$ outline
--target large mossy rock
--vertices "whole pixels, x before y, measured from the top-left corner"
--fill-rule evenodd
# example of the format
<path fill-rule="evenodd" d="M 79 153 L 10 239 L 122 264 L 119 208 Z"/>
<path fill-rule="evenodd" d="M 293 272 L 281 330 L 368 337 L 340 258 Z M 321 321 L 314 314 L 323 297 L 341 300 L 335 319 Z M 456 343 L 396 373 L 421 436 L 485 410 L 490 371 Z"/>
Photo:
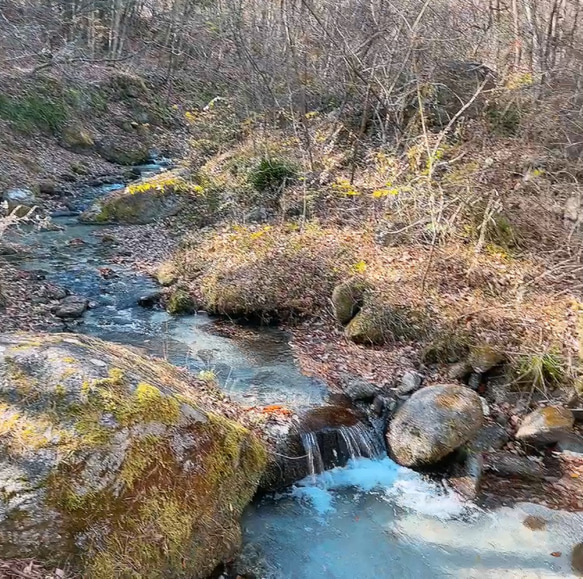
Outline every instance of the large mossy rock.
<path fill-rule="evenodd" d="M 51 564 L 73 563 L 86 579 L 136 578 L 206 578 L 217 564 L 233 555 L 240 541 L 239 516 L 254 494 L 266 462 L 266 451 L 255 435 L 233 419 L 237 413 L 212 386 L 196 382 L 192 377 L 164 362 L 147 358 L 135 351 L 87 337 L 66 334 L 44 335 L 0 335 L 0 558 L 36 558 Z"/>
<path fill-rule="evenodd" d="M 371 301 L 365 304 L 361 310 L 355 315 L 345 328 L 346 337 L 356 343 L 363 344 L 381 344 L 393 342 L 420 339 L 426 335 L 428 329 L 426 320 L 422 313 L 411 308 L 403 306 L 386 304 Z"/>
<path fill-rule="evenodd" d="M 82 153 L 92 150 L 95 144 L 94 140 L 90 132 L 78 123 L 71 123 L 63 127 L 61 139 L 63 146 L 75 152 Z"/>
<path fill-rule="evenodd" d="M 342 325 L 348 324 L 357 313 L 362 306 L 367 285 L 365 281 L 359 278 L 355 277 L 342 282 L 335 287 L 332 294 L 332 303 L 336 320 Z"/>
<path fill-rule="evenodd" d="M 123 139 L 117 138 L 115 139 L 106 139 L 99 141 L 96 145 L 96 149 L 99 155 L 106 160 L 112 163 L 127 166 L 138 165 L 148 163 L 150 156 L 149 146 L 137 139 Z"/>
<path fill-rule="evenodd" d="M 387 439 L 391 453 L 399 464 L 409 467 L 419 467 L 435 463 L 443 458 L 474 437 L 483 424 L 483 412 L 480 397 L 469 388 L 455 385 L 436 385 L 423 388 L 412 395 L 398 411 L 388 427 Z"/>
<path fill-rule="evenodd" d="M 130 185 L 122 190 L 112 192 L 97 202 L 80 216 L 80 220 L 87 223 L 110 223 L 143 224 L 151 223 L 174 215 L 184 208 L 188 200 L 188 187 L 183 177 L 176 172 L 170 171 Z"/>

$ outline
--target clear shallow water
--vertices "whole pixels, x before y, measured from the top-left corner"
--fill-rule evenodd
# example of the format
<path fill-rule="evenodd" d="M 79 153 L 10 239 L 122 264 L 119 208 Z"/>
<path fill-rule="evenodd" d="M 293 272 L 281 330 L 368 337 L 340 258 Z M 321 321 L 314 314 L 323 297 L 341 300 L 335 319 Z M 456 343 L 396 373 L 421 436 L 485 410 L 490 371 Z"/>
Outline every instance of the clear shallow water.
<path fill-rule="evenodd" d="M 145 309 L 137 305 L 138 298 L 159 289 L 154 280 L 115 262 L 116 255 L 122 248 L 102 243 L 99 234 L 104 231 L 102 227 L 79 224 L 75 216 L 54 218 L 53 223 L 61 227 L 61 231 L 44 231 L 27 235 L 17 235 L 12 240 L 26 245 L 33 255 L 20 261 L 19 268 L 30 271 L 39 271 L 48 281 L 89 299 L 94 304 L 79 323 L 69 323 L 64 329 L 90 334 L 108 340 L 145 349 L 149 353 L 196 372 L 209 369 L 215 372 L 221 385 L 234 399 L 249 405 L 283 404 L 295 410 L 320 404 L 327 398 L 327 390 L 321 382 L 302 375 L 294 363 L 286 333 L 275 328 L 248 328 L 242 337 L 235 339 L 218 335 L 213 330 L 214 321 L 203 313 L 190 316 L 173 317 L 163 311 Z M 99 270 L 104 267 L 112 269 L 118 276 L 104 280 Z"/>
<path fill-rule="evenodd" d="M 453 577 L 462 579 L 479 578 L 531 578 L 572 577 L 569 557 L 573 545 L 583 538 L 583 516 L 558 512 L 528 504 L 486 512 L 465 502 L 440 485 L 396 464 L 387 457 L 381 460 L 355 459 L 344 469 L 336 469 L 302 481 L 286 494 L 266 498 L 248 509 L 243 521 L 245 542 L 244 559 L 255 564 L 261 577 L 272 579 L 405 579 Z M 531 531 L 522 523 L 528 515 L 538 515 L 547 521 L 546 529 L 539 531 Z M 552 552 L 562 552 L 561 557 L 552 557 Z"/>
<path fill-rule="evenodd" d="M 262 568 L 257 577 L 276 579 L 405 579 L 453 577 L 462 579 L 571 577 L 569 558 L 574 543 L 583 540 L 583 517 L 525 504 L 488 513 L 462 501 L 441 486 L 385 458 L 381 460 L 357 459 L 346 466 L 305 480 L 283 495 L 267 497 L 249 507 L 243 519 L 245 555 L 252 567 Z M 223 387 L 236 399 L 248 404 L 283 404 L 295 408 L 320 405 L 327 397 L 324 385 L 302 375 L 296 367 L 284 333 L 274 328 L 249 329 L 243 338 L 231 339 L 213 333 L 213 321 L 204 315 L 174 318 L 162 311 L 142 309 L 135 304 L 139 297 L 157 289 L 154 281 L 114 262 L 119 248 L 107 246 L 95 235 L 103 228 L 78 224 L 75 217 L 61 217 L 53 220 L 65 230 L 36 233 L 12 240 L 28 245 L 33 255 L 19 262 L 22 269 L 43 271 L 47 280 L 95 302 L 80 324 L 69 329 L 134 346 L 194 371 L 215 370 Z M 527 515 L 537 515 L 548 521 L 545 529 L 536 532 L 522 524 Z M 99 267 L 111 267 L 120 277 L 106 280 L 99 273 Z M 111 185 L 92 191 L 93 198 L 117 186 Z M 68 245 L 72 239 L 83 239 L 84 245 Z M 561 552 L 561 557 L 551 557 L 551 552 Z M 88 204 L 81 198 L 78 207 Z"/>

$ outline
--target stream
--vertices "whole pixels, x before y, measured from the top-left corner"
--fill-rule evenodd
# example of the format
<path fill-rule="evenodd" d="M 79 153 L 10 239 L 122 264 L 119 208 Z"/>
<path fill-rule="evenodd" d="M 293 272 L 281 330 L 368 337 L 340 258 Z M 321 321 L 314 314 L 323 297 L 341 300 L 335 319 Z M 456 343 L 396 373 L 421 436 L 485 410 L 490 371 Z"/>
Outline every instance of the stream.
<path fill-rule="evenodd" d="M 384 455 L 374 459 L 354 458 L 345 467 L 311 475 L 286 492 L 263 497 L 249 506 L 243 518 L 244 541 L 241 566 L 266 579 L 404 579 L 453 577 L 462 579 L 574 577 L 570 560 L 572 547 L 583 538 L 583 515 L 549 510 L 528 503 L 487 511 L 462 500 L 447 488 L 395 463 Z M 246 405 L 281 404 L 299 411 L 323 405 L 329 396 L 325 384 L 302 374 L 295 363 L 286 334 L 277 328 L 249 328 L 242 337 L 228 338 L 214 331 L 214 321 L 204 314 L 174 317 L 163 311 L 139 307 L 136 299 L 157 289 L 154 280 L 115 262 L 116 247 L 103 243 L 97 233 L 103 232 L 103 227 L 80 224 L 74 214 L 53 217 L 60 230 L 15 235 L 13 240 L 28 247 L 31 255 L 18 259 L 20 269 L 42 272 L 47 281 L 89 299 L 93 304 L 80 323 L 68 329 L 140 348 L 196 373 L 213 370 L 222 388 L 234 399 Z M 122 184 L 88 188 L 79 199 L 77 210 Z M 523 524 L 529 514 L 545 519 L 544 529 L 532 530 Z M 100 275 L 99 267 L 109 267 L 118 275 L 106 280 Z M 144 175 L 163 168 L 154 164 L 141 169 Z M 68 243 L 80 239 L 82 244 Z"/>

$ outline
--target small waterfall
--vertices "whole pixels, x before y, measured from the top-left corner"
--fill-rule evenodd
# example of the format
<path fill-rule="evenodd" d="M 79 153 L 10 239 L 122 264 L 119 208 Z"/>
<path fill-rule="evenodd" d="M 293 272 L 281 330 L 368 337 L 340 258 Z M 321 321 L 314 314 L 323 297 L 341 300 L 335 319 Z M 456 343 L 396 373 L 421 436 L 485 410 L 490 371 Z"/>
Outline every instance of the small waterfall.
<path fill-rule="evenodd" d="M 308 472 L 312 476 L 322 473 L 327 469 L 345 465 L 349 459 L 362 458 L 374 458 L 383 456 L 386 452 L 383 440 L 374 429 L 358 421 L 357 423 L 349 426 L 328 427 L 317 431 L 305 432 L 301 434 L 301 441 L 307 457 Z"/>
<path fill-rule="evenodd" d="M 385 447 L 378 435 L 373 429 L 365 427 L 365 425 L 360 422 L 352 426 L 343 426 L 338 429 L 339 436 L 346 445 L 348 456 L 352 459 L 360 457 L 373 458 L 381 456 L 385 453 Z"/>
<path fill-rule="evenodd" d="M 301 434 L 302 443 L 306 452 L 308 465 L 308 470 L 310 475 L 313 476 L 322 472 L 325 470 L 324 463 L 317 438 L 316 433 L 311 432 Z"/>

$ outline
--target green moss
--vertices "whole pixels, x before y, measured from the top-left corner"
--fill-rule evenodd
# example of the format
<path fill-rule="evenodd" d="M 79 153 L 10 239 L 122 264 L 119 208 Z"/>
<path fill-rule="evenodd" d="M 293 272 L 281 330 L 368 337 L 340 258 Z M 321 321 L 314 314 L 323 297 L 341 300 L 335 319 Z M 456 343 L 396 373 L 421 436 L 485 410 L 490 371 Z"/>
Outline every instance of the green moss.
<path fill-rule="evenodd" d="M 354 342 L 362 344 L 381 344 L 390 342 L 422 339 L 427 334 L 427 324 L 422 313 L 405 306 L 393 305 L 386 305 L 374 302 L 366 303 L 363 308 L 350 322 L 345 329 L 345 335 Z"/>
<path fill-rule="evenodd" d="M 466 359 L 469 354 L 469 348 L 470 340 L 465 336 L 461 334 L 444 332 L 441 337 L 434 340 L 424 348 L 421 354 L 421 359 L 424 364 L 452 364 Z"/>
<path fill-rule="evenodd" d="M 68 116 L 67 109 L 63 101 L 57 97 L 41 94 L 26 94 L 19 97 L 14 97 L 0 93 L 0 118 L 10 122 L 19 130 L 28 133 L 38 130 L 56 134 L 66 121 Z"/>
<path fill-rule="evenodd" d="M 158 460 L 157 451 L 161 445 L 162 439 L 160 436 L 149 435 L 145 437 L 134 441 L 127 453 L 120 474 L 120 478 L 128 488 L 132 488 L 136 482 L 143 476 L 147 469 L 157 464 Z"/>
<path fill-rule="evenodd" d="M 188 314 L 194 314 L 197 309 L 196 304 L 193 299 L 187 291 L 182 289 L 176 289 L 171 295 L 166 306 L 167 312 L 173 315 Z"/>
<path fill-rule="evenodd" d="M 180 402 L 172 395 L 165 395 L 156 387 L 143 382 L 138 384 L 129 401 L 127 411 L 120 414 L 120 420 L 123 424 L 127 424 L 149 422 L 158 422 L 168 425 L 173 425 L 178 421 L 180 414 Z"/>

